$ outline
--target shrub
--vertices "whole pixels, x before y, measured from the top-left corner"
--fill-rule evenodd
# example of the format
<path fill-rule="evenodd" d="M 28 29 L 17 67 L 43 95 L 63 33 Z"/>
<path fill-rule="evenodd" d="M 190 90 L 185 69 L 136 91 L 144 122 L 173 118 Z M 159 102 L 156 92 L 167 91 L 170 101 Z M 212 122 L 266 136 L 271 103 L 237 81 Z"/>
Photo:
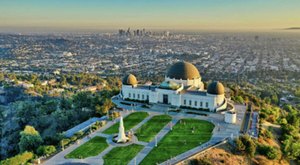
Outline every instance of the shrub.
<path fill-rule="evenodd" d="M 91 131 L 94 131 L 98 129 L 99 127 L 99 126 L 95 124 L 90 127 Z"/>
<path fill-rule="evenodd" d="M 101 126 L 101 125 L 100 121 L 96 121 L 93 125 L 97 126 Z"/>
<path fill-rule="evenodd" d="M 78 131 L 80 132 L 76 132 L 74 135 L 78 138 L 77 139 L 81 138 L 84 134 L 84 132 L 82 131 Z"/>
<path fill-rule="evenodd" d="M 102 126 L 106 125 L 106 120 L 102 120 L 101 122 L 100 120 L 100 127 L 104 127 Z"/>
<path fill-rule="evenodd" d="M 237 96 L 236 98 L 235 96 L 235 101 L 241 104 L 245 102 L 244 101 L 242 97 L 241 96 Z"/>
<path fill-rule="evenodd" d="M 279 156 L 279 152 L 277 148 L 265 145 L 259 145 L 257 149 L 257 152 L 260 154 L 265 156 L 269 159 L 275 159 Z"/>
<path fill-rule="evenodd" d="M 72 136 L 70 139 L 70 141 L 74 142 L 75 140 L 76 142 L 77 138 L 76 136 Z"/>
<path fill-rule="evenodd" d="M 212 165 L 212 163 L 209 159 L 205 158 L 201 159 L 192 159 L 190 163 L 192 165 Z"/>
<path fill-rule="evenodd" d="M 272 131 L 266 130 L 265 131 L 265 137 L 268 138 L 272 138 L 273 136 L 271 132 Z"/>
<path fill-rule="evenodd" d="M 279 154 L 279 152 L 277 148 L 273 147 L 271 147 L 270 149 L 269 147 L 268 153 L 267 151 L 266 155 L 269 159 L 273 159 L 272 160 L 277 158 Z"/>
<path fill-rule="evenodd" d="M 244 136 L 241 136 L 235 140 L 236 144 L 237 150 L 241 151 L 245 151 L 245 153 L 249 155 L 251 157 L 253 157 L 255 153 L 256 149 L 256 145 L 254 141 L 248 136 L 246 135 L 242 135 Z"/>
<path fill-rule="evenodd" d="M 61 147 L 63 147 L 69 144 L 70 143 L 70 139 L 62 139 L 60 143 L 61 145 Z"/>
<path fill-rule="evenodd" d="M 112 111 L 111 118 L 113 118 L 114 119 L 120 117 L 120 113 L 115 111 L 113 113 Z"/>
<path fill-rule="evenodd" d="M 46 145 L 48 146 L 40 146 L 37 150 L 37 155 L 40 156 L 48 156 L 56 152 L 56 150 L 55 146 L 51 145 Z"/>
<path fill-rule="evenodd" d="M 0 162 L 1 165 L 16 165 L 25 164 L 29 161 L 34 157 L 34 154 L 31 152 L 27 152 L 27 151 L 21 154 L 19 154 L 11 158 L 4 160 Z"/>
<path fill-rule="evenodd" d="M 239 139 L 241 138 L 237 138 L 236 140 L 235 138 L 236 149 L 239 151 L 244 151 L 245 150 L 245 146 L 241 140 Z"/>

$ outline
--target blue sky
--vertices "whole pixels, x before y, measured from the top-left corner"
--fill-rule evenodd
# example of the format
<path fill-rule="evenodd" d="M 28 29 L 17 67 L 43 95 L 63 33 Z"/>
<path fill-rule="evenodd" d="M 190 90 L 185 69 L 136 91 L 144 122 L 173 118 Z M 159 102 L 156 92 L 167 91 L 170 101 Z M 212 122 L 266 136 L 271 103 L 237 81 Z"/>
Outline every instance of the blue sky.
<path fill-rule="evenodd" d="M 170 29 L 186 29 L 190 30 L 205 29 L 268 29 L 300 26 L 300 0 L 205 0 L 207 1 L 199 0 L 0 0 L 0 28 L 14 28 L 18 29 L 35 27 L 36 28 L 78 29 L 114 29 L 130 27 L 137 28 Z"/>

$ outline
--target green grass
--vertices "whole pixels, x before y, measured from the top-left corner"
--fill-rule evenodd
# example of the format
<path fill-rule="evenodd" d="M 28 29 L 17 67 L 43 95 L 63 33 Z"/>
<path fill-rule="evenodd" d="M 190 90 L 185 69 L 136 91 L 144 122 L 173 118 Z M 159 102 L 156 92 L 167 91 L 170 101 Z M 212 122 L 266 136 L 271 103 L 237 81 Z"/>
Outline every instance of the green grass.
<path fill-rule="evenodd" d="M 145 158 L 141 163 L 143 165 L 151 165 L 163 162 L 182 153 L 198 146 L 203 143 L 207 142 L 211 138 L 214 125 L 211 123 L 206 121 L 194 119 L 182 119 L 181 123 L 179 122 L 174 126 L 172 131 L 171 131 L 158 143 L 158 147 L 154 148 Z M 192 133 L 193 128 L 195 128 L 194 133 Z"/>
<path fill-rule="evenodd" d="M 172 118 L 170 116 L 166 115 L 158 115 L 153 117 L 147 122 L 140 127 L 136 132 L 136 136 L 137 136 L 139 141 L 141 141 L 150 142 L 154 137 L 166 124 L 170 122 Z"/>
<path fill-rule="evenodd" d="M 126 131 L 130 130 L 132 128 L 142 121 L 148 116 L 150 115 L 146 112 L 134 112 L 136 113 L 132 113 L 126 117 L 125 117 L 123 121 L 124 121 L 124 126 Z M 113 134 L 118 133 L 119 126 L 119 122 L 115 124 L 110 127 L 103 132 L 103 133 L 108 134 Z"/>
<path fill-rule="evenodd" d="M 142 150 L 144 146 L 135 144 L 132 144 L 132 145 L 121 147 L 116 147 L 112 149 L 112 150 L 103 157 L 104 163 L 106 165 L 110 165 L 114 164 L 121 165 L 126 164 L 126 165 Z"/>
<path fill-rule="evenodd" d="M 108 144 L 106 142 L 106 138 L 101 137 L 97 136 L 87 142 L 83 144 L 71 152 L 67 155 L 66 154 L 65 158 L 76 158 L 78 159 L 85 158 L 93 156 L 97 156 L 99 154 L 108 147 Z"/>

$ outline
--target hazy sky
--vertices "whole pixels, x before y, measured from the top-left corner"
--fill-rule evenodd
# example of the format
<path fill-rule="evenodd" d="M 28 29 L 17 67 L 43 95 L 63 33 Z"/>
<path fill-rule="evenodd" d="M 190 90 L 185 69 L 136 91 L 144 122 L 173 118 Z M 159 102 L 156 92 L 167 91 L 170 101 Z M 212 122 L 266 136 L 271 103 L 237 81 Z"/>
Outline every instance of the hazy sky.
<path fill-rule="evenodd" d="M 207 29 L 273 29 L 300 26 L 300 0 L 111 0 L 110 0 L 0 0 L 0 29 L 13 29 L 40 28 L 49 29 L 53 28 L 58 29 L 110 29 L 125 28 L 129 27 L 136 28 L 196 30 Z"/>

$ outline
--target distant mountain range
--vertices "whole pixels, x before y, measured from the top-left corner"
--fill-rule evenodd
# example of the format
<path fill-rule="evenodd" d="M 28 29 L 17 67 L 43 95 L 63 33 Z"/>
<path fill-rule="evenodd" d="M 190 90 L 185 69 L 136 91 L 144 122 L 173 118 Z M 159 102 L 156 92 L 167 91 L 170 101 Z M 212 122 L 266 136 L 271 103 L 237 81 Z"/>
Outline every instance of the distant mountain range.
<path fill-rule="evenodd" d="M 300 27 L 291 27 L 290 28 L 286 28 L 283 30 L 300 30 Z"/>

